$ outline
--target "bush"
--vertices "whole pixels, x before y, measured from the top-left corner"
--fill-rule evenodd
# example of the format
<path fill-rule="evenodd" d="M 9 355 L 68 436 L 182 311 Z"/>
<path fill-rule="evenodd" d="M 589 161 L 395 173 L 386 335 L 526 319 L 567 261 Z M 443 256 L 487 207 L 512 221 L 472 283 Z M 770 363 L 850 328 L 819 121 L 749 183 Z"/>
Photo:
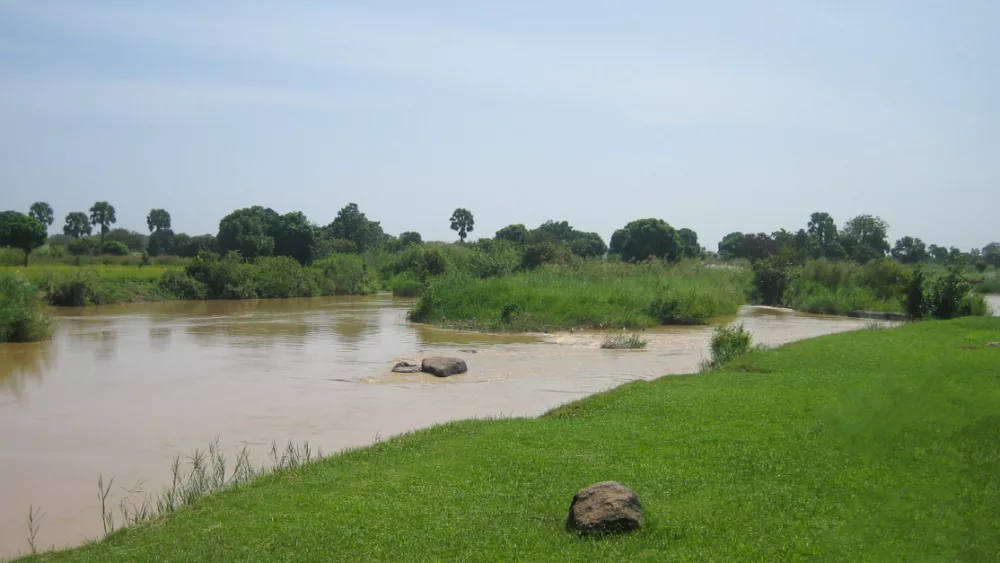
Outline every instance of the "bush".
<path fill-rule="evenodd" d="M 533 269 L 548 264 L 569 264 L 573 262 L 573 254 L 569 246 L 565 243 L 557 241 L 546 241 L 528 245 L 524 249 L 521 261 L 521 268 L 528 270 Z"/>
<path fill-rule="evenodd" d="M 366 294 L 374 293 L 378 288 L 378 284 L 363 260 L 361 256 L 346 254 L 336 254 L 326 259 L 314 263 L 313 267 L 320 275 L 319 285 L 320 293 L 324 295 Z"/>
<path fill-rule="evenodd" d="M 125 243 L 118 241 L 105 241 L 101 248 L 101 254 L 113 256 L 126 256 L 130 254 L 130 248 Z"/>
<path fill-rule="evenodd" d="M 418 297 L 424 293 L 425 285 L 421 282 L 405 275 L 395 276 L 390 283 L 390 288 L 394 296 L 399 297 Z"/>
<path fill-rule="evenodd" d="M 712 359 L 708 366 L 715 368 L 719 367 L 742 355 L 749 353 L 753 347 L 753 336 L 741 323 L 740 325 L 726 325 L 717 327 L 713 333 L 711 344 Z"/>
<path fill-rule="evenodd" d="M 774 256 L 760 260 L 753 264 L 753 270 L 754 274 L 753 283 L 755 299 L 763 305 L 774 306 L 782 306 L 785 302 L 785 294 L 791 282 L 790 267 L 783 259 L 777 256 Z"/>
<path fill-rule="evenodd" d="M 981 274 L 987 269 L 988 265 L 986 261 L 982 259 L 975 261 L 974 265 L 975 269 Z"/>
<path fill-rule="evenodd" d="M 968 316 L 971 311 L 969 303 L 966 299 L 969 295 L 970 285 L 961 273 L 959 267 L 951 267 L 947 275 L 935 281 L 927 293 L 928 301 L 928 309 L 931 315 L 938 319 L 951 319 L 960 316 Z"/>
<path fill-rule="evenodd" d="M 923 270 L 918 266 L 912 272 L 908 278 L 904 286 L 904 293 L 903 304 L 906 314 L 912 319 L 917 320 L 923 318 L 927 311 L 927 303 L 924 293 L 925 276 Z"/>
<path fill-rule="evenodd" d="M 204 284 L 199 282 L 182 270 L 169 270 L 162 275 L 159 281 L 159 285 L 165 293 L 178 299 L 187 300 L 197 300 L 206 299 L 208 295 L 208 291 Z"/>
<path fill-rule="evenodd" d="M 68 245 L 68 252 L 74 256 L 87 256 L 97 254 L 100 246 L 99 238 L 93 237 L 83 237 L 75 240 Z"/>
<path fill-rule="evenodd" d="M 259 298 L 280 298 L 311 297 L 319 294 L 319 289 L 309 269 L 301 265 L 296 259 L 286 256 L 260 258 L 248 268 L 250 275 L 250 285 L 253 289 L 254 295 Z"/>
<path fill-rule="evenodd" d="M 47 339 L 51 333 L 51 324 L 49 318 L 40 311 L 38 292 L 21 273 L 0 272 L 0 343 L 9 342 L 31 342 Z"/>
<path fill-rule="evenodd" d="M 606 335 L 601 344 L 601 349 L 642 349 L 646 347 L 648 342 L 636 334 L 629 335 L 622 333 L 612 334 Z"/>

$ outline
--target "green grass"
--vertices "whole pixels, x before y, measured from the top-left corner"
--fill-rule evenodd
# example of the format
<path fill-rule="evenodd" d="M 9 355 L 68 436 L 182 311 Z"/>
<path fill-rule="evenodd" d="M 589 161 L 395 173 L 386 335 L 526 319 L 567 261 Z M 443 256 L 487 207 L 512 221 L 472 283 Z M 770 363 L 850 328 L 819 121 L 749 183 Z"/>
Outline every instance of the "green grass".
<path fill-rule="evenodd" d="M 439 426 L 260 479 L 246 486 L 204 498 L 166 517 L 80 549 L 41 556 L 38 561 L 760 561 L 828 560 L 833 561 L 1000 561 L 1000 350 L 983 344 L 1000 340 L 1000 318 L 970 318 L 912 324 L 897 329 L 839 334 L 746 355 L 714 372 L 631 384 L 560 408 L 539 419 L 469 421 Z M 635 489 L 646 510 L 646 528 L 632 535 L 613 539 L 584 539 L 563 530 L 572 495 L 585 485 L 616 479 Z"/>
<path fill-rule="evenodd" d="M 148 266 L 140 268 L 136 266 L 110 265 L 97 265 L 80 267 L 69 265 L 32 265 L 26 268 L 5 266 L 0 268 L 0 272 L 20 272 L 32 282 L 36 282 L 48 276 L 57 275 L 66 275 L 83 270 L 93 271 L 102 278 L 118 280 L 124 279 L 149 281 L 159 279 L 166 271 L 177 268 L 161 266 Z"/>
<path fill-rule="evenodd" d="M 459 328 L 510 331 L 541 331 L 574 328 L 638 328 L 664 324 L 688 324 L 703 323 L 714 317 L 733 314 L 745 303 L 750 271 L 739 268 L 714 268 L 693 261 L 672 265 L 654 262 L 635 265 L 613 261 L 590 260 L 568 266 L 548 265 L 534 270 L 496 278 L 480 279 L 462 275 L 445 276 L 433 282 L 411 312 L 411 320 Z"/>
<path fill-rule="evenodd" d="M 637 334 L 616 333 L 606 335 L 602 341 L 601 346 L 602 349 L 644 349 L 649 342 Z"/>

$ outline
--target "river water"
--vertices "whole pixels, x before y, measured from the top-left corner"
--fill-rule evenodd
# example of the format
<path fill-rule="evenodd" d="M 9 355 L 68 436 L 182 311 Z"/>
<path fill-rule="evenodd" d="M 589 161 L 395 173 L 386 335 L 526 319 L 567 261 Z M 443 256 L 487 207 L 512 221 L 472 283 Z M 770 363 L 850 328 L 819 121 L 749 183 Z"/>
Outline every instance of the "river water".
<path fill-rule="evenodd" d="M 205 446 L 217 436 L 229 458 L 244 445 L 263 458 L 272 442 L 305 441 L 327 453 L 442 422 L 473 417 L 536 416 L 558 405 L 633 380 L 696 371 L 708 354 L 711 327 L 663 328 L 644 332 L 650 346 L 640 351 L 600 350 L 601 334 L 582 332 L 532 336 L 500 336 L 454 332 L 406 323 L 409 301 L 378 297 L 212 302 L 173 302 L 57 310 L 54 338 L 50 342 L 0 347 L 0 558 L 25 552 L 28 508 L 39 507 L 44 514 L 36 543 L 43 548 L 69 546 L 100 535 L 102 527 L 97 491 L 98 476 L 115 477 L 111 503 L 139 482 L 144 492 L 156 492 L 167 482 L 171 460 Z M 739 317 L 760 343 L 773 345 L 865 326 L 863 321 L 749 307 Z M 399 360 L 416 360 L 425 355 L 454 355 L 468 360 L 469 374 L 441 380 L 428 376 L 390 374 L 391 367 Z"/>

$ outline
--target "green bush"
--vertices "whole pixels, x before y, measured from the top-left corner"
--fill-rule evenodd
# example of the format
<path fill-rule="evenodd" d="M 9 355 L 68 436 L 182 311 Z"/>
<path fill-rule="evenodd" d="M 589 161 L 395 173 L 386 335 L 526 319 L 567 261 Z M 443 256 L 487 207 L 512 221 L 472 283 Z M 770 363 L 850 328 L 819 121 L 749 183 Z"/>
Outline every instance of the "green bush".
<path fill-rule="evenodd" d="M 328 258 L 314 263 L 312 268 L 320 274 L 319 286 L 321 295 L 369 294 L 378 291 L 378 283 L 361 256 L 346 254 L 337 254 Z"/>
<path fill-rule="evenodd" d="M 40 311 L 40 306 L 38 292 L 23 275 L 15 272 L 0 272 L 0 343 L 9 342 L 32 342 L 48 338 L 51 332 L 51 324 L 49 318 Z"/>
<path fill-rule="evenodd" d="M 714 368 L 719 367 L 742 355 L 749 353 L 753 348 L 753 336 L 741 323 L 740 325 L 725 325 L 717 327 L 713 333 L 710 346 L 712 354 L 712 359 L 709 365 Z"/>
<path fill-rule="evenodd" d="M 390 288 L 394 296 L 399 297 L 418 297 L 424 293 L 425 285 L 421 282 L 405 275 L 399 275 L 392 279 L 390 283 Z"/>
<path fill-rule="evenodd" d="M 206 299 L 208 295 L 208 291 L 204 284 L 200 283 L 183 270 L 169 270 L 162 275 L 159 281 L 159 285 L 165 293 L 178 299 L 187 300 L 197 300 Z"/>
<path fill-rule="evenodd" d="M 252 286 L 256 297 L 261 298 L 278 298 L 311 297 L 319 294 L 319 289 L 314 276 L 309 268 L 303 267 L 296 259 L 286 256 L 260 258 L 249 268 Z"/>
<path fill-rule="evenodd" d="M 938 319 L 950 319 L 971 314 L 971 302 L 967 300 L 971 286 L 961 273 L 960 267 L 951 267 L 947 275 L 934 281 L 927 293 L 928 301 L 928 309 L 931 315 Z"/>
<path fill-rule="evenodd" d="M 753 264 L 753 283 L 755 299 L 763 305 L 774 306 L 782 306 L 785 302 L 785 294 L 791 282 L 790 265 L 777 255 L 760 260 Z"/>
<path fill-rule="evenodd" d="M 547 240 L 539 243 L 530 244 L 525 247 L 522 255 L 521 264 L 522 268 L 528 270 L 549 264 L 560 264 L 564 265 L 573 263 L 574 256 L 569 246 L 564 242 Z"/>
<path fill-rule="evenodd" d="M 126 256 L 130 254 L 131 250 L 125 243 L 118 241 L 105 241 L 101 248 L 101 254 L 112 256 Z"/>

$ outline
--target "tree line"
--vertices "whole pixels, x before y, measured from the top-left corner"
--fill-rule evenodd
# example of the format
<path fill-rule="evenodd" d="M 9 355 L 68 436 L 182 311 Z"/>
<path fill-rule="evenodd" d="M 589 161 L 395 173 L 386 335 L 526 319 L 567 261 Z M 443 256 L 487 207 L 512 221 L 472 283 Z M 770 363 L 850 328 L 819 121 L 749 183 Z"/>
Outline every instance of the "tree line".
<path fill-rule="evenodd" d="M 386 233 L 379 222 L 369 219 L 354 202 L 344 206 L 327 226 L 314 224 L 300 211 L 282 214 L 260 205 L 236 210 L 221 219 L 217 233 L 194 236 L 173 232 L 170 212 L 160 208 L 151 209 L 146 218 L 149 235 L 111 227 L 117 223 L 116 209 L 108 201 L 99 201 L 86 212 L 76 211 L 65 215 L 62 235 L 46 235 L 55 218 L 54 209 L 46 202 L 33 203 L 26 215 L 13 210 L 0 213 L 0 245 L 24 250 L 26 266 L 31 252 L 46 243 L 63 246 L 73 255 L 145 253 L 150 256 L 170 255 L 193 257 L 206 251 L 225 255 L 233 251 L 249 262 L 265 256 L 289 256 L 304 264 L 335 253 L 356 253 L 374 250 L 392 252 L 424 242 L 419 232 L 405 232 L 396 237 Z M 952 263 L 964 258 L 983 270 L 988 264 L 1000 268 L 1000 243 L 994 242 L 966 253 L 958 249 L 925 244 L 921 239 L 905 235 L 890 245 L 888 235 L 889 225 L 879 217 L 868 215 L 853 217 L 840 230 L 828 212 L 813 212 L 805 227 L 794 232 L 783 229 L 769 233 L 729 233 L 718 244 L 716 255 L 723 260 L 744 259 L 754 262 L 775 256 L 798 262 L 817 257 L 863 263 L 888 257 L 910 264 L 931 261 Z M 567 221 L 548 221 L 531 230 L 522 224 L 511 224 L 497 231 L 492 240 L 507 242 L 522 249 L 524 266 L 564 261 L 573 256 L 587 258 L 614 256 L 626 261 L 640 261 L 655 257 L 673 262 L 682 258 L 704 258 L 714 254 L 700 245 L 697 233 L 689 228 L 676 229 L 662 219 L 648 218 L 634 221 L 615 231 L 607 245 L 598 233 L 575 230 Z M 465 208 L 455 209 L 448 222 L 463 244 L 475 227 L 474 214 Z"/>

